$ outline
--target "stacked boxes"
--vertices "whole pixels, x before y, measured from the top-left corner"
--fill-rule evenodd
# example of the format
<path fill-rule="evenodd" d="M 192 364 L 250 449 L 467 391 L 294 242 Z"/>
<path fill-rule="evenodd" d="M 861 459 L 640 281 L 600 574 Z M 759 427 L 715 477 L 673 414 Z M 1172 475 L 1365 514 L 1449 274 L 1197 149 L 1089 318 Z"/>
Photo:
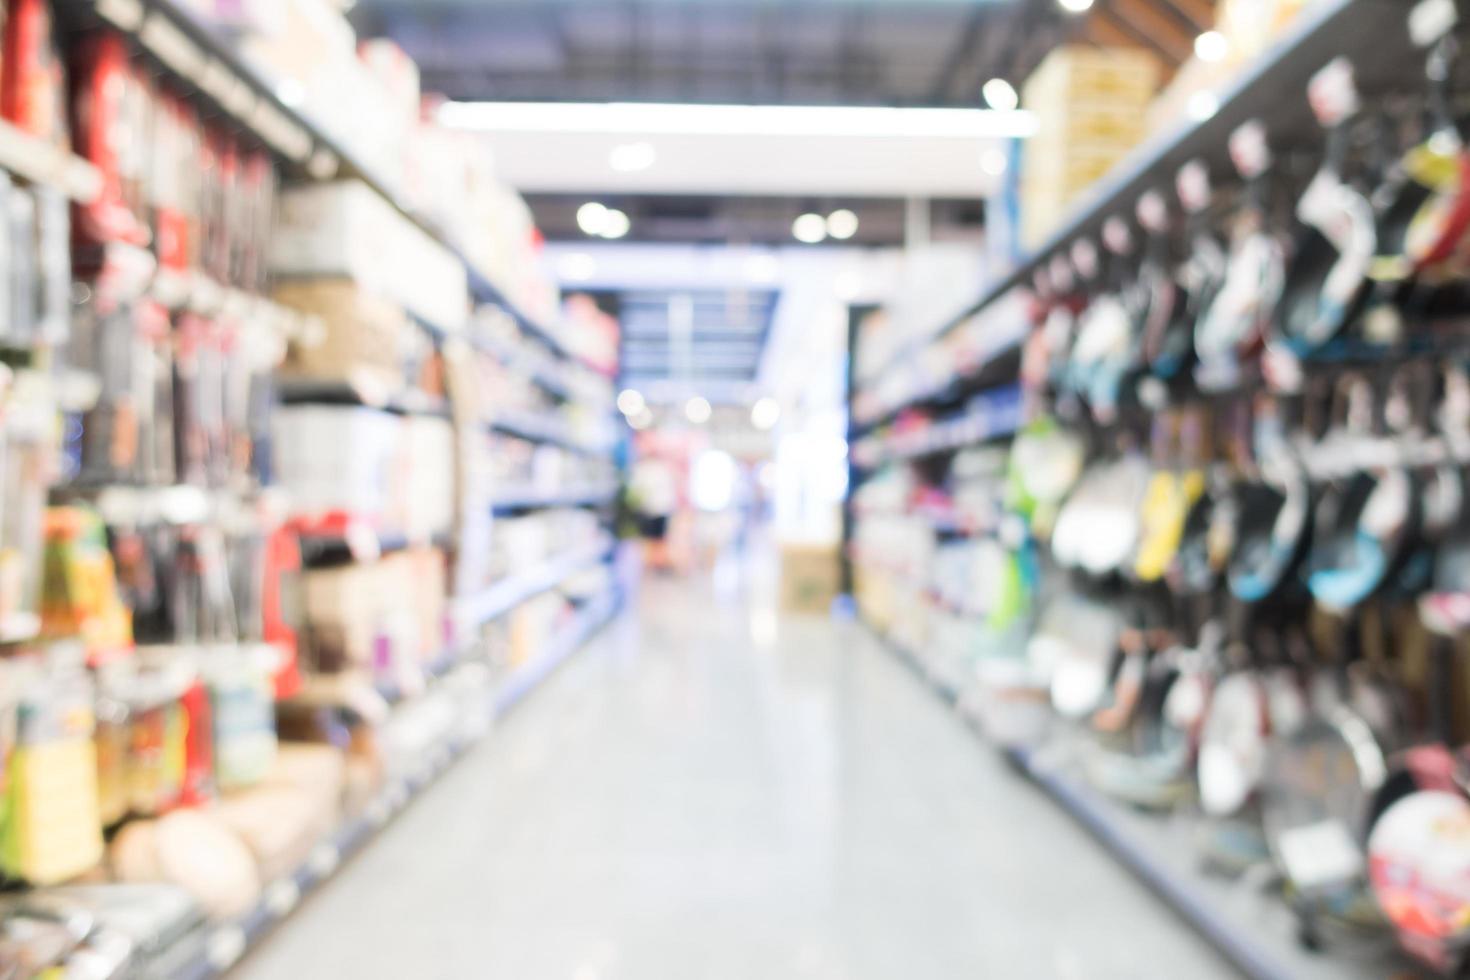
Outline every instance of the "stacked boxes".
<path fill-rule="evenodd" d="M 1058 48 L 1048 56 L 1025 83 L 1022 104 L 1037 116 L 1041 129 L 1026 145 L 1023 165 L 1021 206 L 1023 243 L 1036 248 L 1062 222 L 1070 205 L 1084 191 L 1100 179 L 1148 135 L 1147 112 L 1159 81 L 1159 64 L 1153 55 L 1140 49 L 1101 49 L 1074 45 Z"/>

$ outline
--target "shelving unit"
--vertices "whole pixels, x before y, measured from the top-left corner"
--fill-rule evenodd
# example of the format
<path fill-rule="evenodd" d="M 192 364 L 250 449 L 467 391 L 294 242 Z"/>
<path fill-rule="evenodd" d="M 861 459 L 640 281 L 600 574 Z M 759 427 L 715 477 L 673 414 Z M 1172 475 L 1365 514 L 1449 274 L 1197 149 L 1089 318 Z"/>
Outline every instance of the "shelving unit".
<path fill-rule="evenodd" d="M 256 906 L 236 920 L 211 927 L 198 951 L 190 949 L 173 975 L 181 980 L 202 980 L 222 976 L 277 925 L 292 914 L 303 899 L 333 877 L 340 867 L 368 844 L 457 761 L 483 741 L 485 733 L 468 733 L 462 725 L 426 753 L 414 771 L 384 787 L 358 816 L 349 819 L 314 847 L 306 861 L 289 875 L 268 885 Z M 488 722 L 502 717 L 615 615 L 621 598 L 613 591 L 584 606 L 536 661 L 516 671 L 497 689 L 487 710 Z"/>
<path fill-rule="evenodd" d="M 617 486 L 609 484 L 549 492 L 536 491 L 532 489 L 504 491 L 496 495 L 492 507 L 493 512 L 498 515 L 541 509 L 563 507 L 602 506 L 611 502 L 617 494 Z"/>
<path fill-rule="evenodd" d="M 974 701 L 925 663 L 924 659 L 864 621 L 863 626 L 968 726 L 997 750 L 1018 771 L 1086 828 L 1102 845 L 1252 980 L 1366 980 L 1388 976 L 1408 976 L 1391 940 L 1354 946 L 1351 957 L 1309 951 L 1298 942 L 1297 923 L 1284 904 L 1263 902 L 1251 885 L 1210 875 L 1201 869 L 1190 823 L 1133 810 L 1102 795 L 1088 784 L 1075 757 L 1056 745 L 1033 747 L 994 744 L 985 735 L 981 715 Z"/>
<path fill-rule="evenodd" d="M 1407 17 L 1410 4 L 1401 0 L 1325 0 L 1309 7 L 1269 51 L 1218 95 L 1218 108 L 1211 116 L 1155 138 L 1137 150 L 1081 200 L 1057 231 L 1013 270 L 986 289 L 979 298 L 932 333 L 909 342 L 894 354 L 887 371 L 895 370 L 1018 287 L 1029 287 L 1038 273 L 1080 239 L 1097 237 L 1108 218 L 1115 215 L 1131 221 L 1136 200 L 1147 190 L 1171 185 L 1178 170 L 1193 159 L 1202 162 L 1214 178 L 1225 180 L 1232 171 L 1228 153 L 1229 135 L 1243 123 L 1259 118 L 1273 135 L 1299 133 L 1309 140 L 1320 132 L 1305 95 L 1310 77 L 1335 57 L 1344 56 L 1353 63 L 1357 87 L 1367 96 L 1392 90 L 1402 77 L 1403 65 L 1422 58 L 1408 36 Z M 874 419 L 858 420 L 857 434 L 888 423 L 904 411 L 943 396 L 937 392 L 920 392 Z M 968 379 L 960 376 L 953 383 L 962 387 Z"/>
<path fill-rule="evenodd" d="M 1215 112 L 1146 143 L 1089 192 L 1045 243 L 935 331 L 911 341 L 856 393 L 872 410 L 881 397 L 888 404 L 852 421 L 854 485 L 866 478 L 877 464 L 912 460 L 980 444 L 990 433 L 971 427 L 959 401 L 1017 378 L 1019 361 L 1008 362 L 1009 377 L 996 378 L 998 357 L 987 357 L 931 387 L 940 343 L 979 314 L 1033 291 L 1049 277 L 1054 263 L 1070 263 L 1074 244 L 1098 239 L 1105 223 L 1114 216 L 1134 226 L 1137 200 L 1149 190 L 1172 188 L 1178 171 L 1193 160 L 1203 164 L 1215 185 L 1238 185 L 1228 153 L 1231 133 L 1253 119 L 1263 123 L 1278 159 L 1321 144 L 1321 130 L 1306 99 L 1309 79 L 1332 60 L 1343 56 L 1353 65 L 1355 84 L 1369 106 L 1376 97 L 1403 90 L 1407 66 L 1422 66 L 1424 55 L 1408 37 L 1410 3 L 1397 0 L 1322 0 L 1307 9 L 1279 41 L 1220 94 Z M 977 680 L 965 670 L 950 669 L 937 651 L 910 649 L 859 613 L 864 626 L 969 727 L 999 751 L 1010 765 L 1097 838 L 1098 842 L 1249 977 L 1268 980 L 1417 976 L 1388 933 L 1347 939 L 1328 936 L 1321 952 L 1312 952 L 1303 941 L 1300 920 L 1280 896 L 1263 894 L 1262 876 L 1234 882 L 1203 871 L 1196 838 L 1201 824 L 1192 812 L 1154 815 L 1113 800 L 1089 782 L 1077 744 L 1062 721 L 1053 720 L 1051 734 L 1035 747 L 996 744 L 989 734 Z M 882 565 L 884 555 L 862 554 L 848 535 L 848 566 L 906 580 L 888 595 L 914 596 L 945 616 L 974 618 L 968 610 L 946 603 L 913 568 Z M 1327 373 L 1368 363 L 1381 354 L 1344 344 L 1304 361 L 1309 368 Z M 936 539 L 962 531 L 950 516 L 914 507 L 905 514 L 932 527 Z M 1416 354 L 1438 357 L 1447 351 L 1439 324 L 1416 335 Z M 889 513 L 848 507 L 847 525 Z M 1000 333 L 1025 335 L 1031 324 L 989 323 Z M 936 413 L 937 420 L 908 429 L 907 413 Z M 1349 465 L 1366 466 L 1377 444 L 1367 443 Z M 1306 464 L 1316 477 L 1326 473 L 1307 452 Z M 905 398 L 895 397 L 910 377 L 917 381 Z M 1325 464 L 1344 466 L 1341 451 Z M 1004 337 L 994 350 L 1009 351 Z"/>
<path fill-rule="evenodd" d="M 491 424 L 492 429 L 530 441 L 554 445 L 583 455 L 603 455 L 611 449 L 609 445 L 583 442 L 571 434 L 563 423 L 558 420 L 521 412 L 506 412 L 497 416 Z"/>
<path fill-rule="evenodd" d="M 455 616 L 461 624 L 479 626 L 505 614 L 528 599 L 554 588 L 573 575 L 591 566 L 609 560 L 615 544 L 609 539 L 600 542 L 590 548 L 580 549 L 558 556 L 515 576 L 502 580 L 478 595 L 459 599 L 455 604 Z"/>

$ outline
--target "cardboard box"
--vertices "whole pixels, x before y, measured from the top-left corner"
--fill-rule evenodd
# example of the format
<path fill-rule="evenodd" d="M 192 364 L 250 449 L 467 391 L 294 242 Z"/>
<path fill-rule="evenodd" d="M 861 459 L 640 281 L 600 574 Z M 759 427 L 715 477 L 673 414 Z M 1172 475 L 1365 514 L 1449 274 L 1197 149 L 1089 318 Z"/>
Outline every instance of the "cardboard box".
<path fill-rule="evenodd" d="M 783 611 L 827 615 L 841 588 L 841 572 L 837 546 L 832 545 L 782 544 L 781 549 L 780 604 Z"/>
<path fill-rule="evenodd" d="M 292 187 L 281 195 L 271 251 L 270 271 L 289 277 L 333 277 L 350 279 L 375 293 L 393 300 L 440 329 L 454 331 L 465 327 L 469 310 L 467 272 L 460 260 L 360 181 L 348 180 Z"/>
<path fill-rule="evenodd" d="M 402 356 L 412 327 L 399 304 L 366 290 L 348 278 L 327 278 L 281 282 L 273 291 L 273 298 L 283 306 L 319 317 L 323 327 L 320 335 L 292 340 L 282 374 L 355 383 L 362 380 L 383 390 L 393 391 L 403 386 Z"/>

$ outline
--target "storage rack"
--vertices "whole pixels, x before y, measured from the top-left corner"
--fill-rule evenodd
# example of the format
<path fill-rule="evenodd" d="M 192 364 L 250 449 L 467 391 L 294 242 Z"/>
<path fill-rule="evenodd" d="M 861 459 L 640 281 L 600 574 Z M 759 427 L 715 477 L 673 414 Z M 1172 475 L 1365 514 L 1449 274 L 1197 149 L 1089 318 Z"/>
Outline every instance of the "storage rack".
<path fill-rule="evenodd" d="M 467 272 L 468 299 L 505 310 L 522 333 L 560 360 L 600 374 L 605 371 L 573 350 L 555 330 L 522 310 L 434 225 L 408 207 L 400 196 L 322 127 L 285 104 L 266 81 L 184 7 L 173 0 L 53 0 L 59 24 L 69 31 L 103 27 L 121 32 L 135 49 L 205 116 L 224 121 L 270 151 L 286 176 L 304 182 L 351 178 L 359 180 L 454 256 Z M 494 682 L 482 724 L 472 718 L 422 755 L 406 774 L 383 787 L 360 815 L 351 817 L 320 841 L 300 868 L 267 886 L 255 907 L 234 921 L 211 924 L 204 934 L 160 955 L 171 976 L 198 978 L 221 976 L 297 906 L 302 898 L 327 880 L 454 762 L 482 740 L 492 721 L 506 714 L 617 615 L 624 597 L 615 582 L 597 595 L 573 602 L 574 610 L 537 655 Z M 610 563 L 617 551 L 607 536 L 590 547 L 569 552 L 498 583 L 477 597 L 451 600 L 451 608 L 477 625 L 504 615 L 589 568 Z M 102 179 L 90 162 L 45 144 L 0 120 L 0 168 L 29 182 L 57 188 L 73 200 L 85 202 L 96 198 Z M 381 399 L 358 387 L 330 382 L 279 379 L 277 394 L 284 404 L 316 403 L 361 405 L 396 413 L 452 417 L 447 401 L 408 394 Z M 131 515 L 158 510 L 168 519 L 170 506 L 192 515 L 221 506 L 211 492 L 181 486 L 162 489 L 190 496 L 186 502 L 150 501 L 145 488 L 121 488 L 108 499 Z M 493 507 L 496 512 L 605 503 L 616 488 L 590 487 L 555 495 L 508 494 Z M 612 447 L 578 442 L 550 419 L 526 415 L 506 421 L 507 432 L 587 453 L 610 454 Z M 364 547 L 346 534 L 304 533 L 303 558 L 307 564 L 360 559 Z M 428 669 L 430 687 L 442 684 L 475 652 L 476 642 L 447 648 Z M 154 283 L 173 297 L 170 308 L 222 290 L 205 282 Z M 563 402 L 576 402 L 576 392 L 552 372 L 536 368 L 526 371 L 541 389 Z M 402 533 L 378 533 L 369 552 L 380 553 L 419 544 Z M 459 334 L 415 317 L 415 321 L 438 345 Z M 380 687 L 377 693 L 392 705 L 408 700 L 409 691 Z M 505 359 L 510 353 L 471 338 L 480 351 Z M 441 547 L 453 544 L 440 536 L 429 542 Z"/>
<path fill-rule="evenodd" d="M 1320 132 L 1305 96 L 1309 79 L 1336 56 L 1348 57 L 1359 89 L 1369 95 L 1393 90 L 1406 64 L 1420 64 L 1423 55 L 1408 36 L 1407 17 L 1412 4 L 1398 0 L 1325 0 L 1304 12 L 1283 37 L 1220 95 L 1218 107 L 1209 118 L 1184 125 L 1143 145 L 1086 195 L 1051 237 L 962 311 L 946 320 L 937 330 L 902 345 L 883 371 L 900 370 L 976 315 L 1017 290 L 1030 287 L 1079 240 L 1097 238 L 1105 222 L 1114 214 L 1130 220 L 1137 198 L 1152 188 L 1171 185 L 1178 170 L 1191 161 L 1201 161 L 1215 179 L 1230 175 L 1228 145 L 1230 134 L 1247 121 L 1260 119 L 1272 135 Z M 1135 811 L 1099 793 L 1085 779 L 1076 760 L 1051 750 L 993 743 L 1010 765 L 1080 823 L 1118 860 L 1247 975 L 1258 980 L 1320 980 L 1408 975 L 1393 940 L 1350 949 L 1351 956 L 1309 951 L 1299 923 L 1284 903 L 1270 903 L 1239 883 L 1224 882 L 1205 873 L 1183 826 Z M 852 417 L 853 391 L 849 395 L 849 444 L 867 446 L 867 464 L 853 456 L 853 486 L 872 473 L 874 463 L 947 453 L 1005 433 L 992 426 L 974 432 L 964 410 L 932 422 L 927 433 L 906 433 L 892 425 L 908 412 L 952 413 L 961 400 L 1015 381 L 1020 364 L 1010 343 L 1000 343 L 991 357 L 933 390 L 919 391 L 867 418 Z M 979 706 L 916 653 L 868 621 L 859 611 L 859 622 L 972 730 L 990 743 Z M 853 561 L 850 531 L 857 516 L 849 502 L 844 521 L 844 573 L 850 583 Z M 928 516 L 940 535 L 954 532 L 950 519 L 910 509 L 911 516 Z"/>
<path fill-rule="evenodd" d="M 458 760 L 484 740 L 486 732 L 458 730 L 451 733 L 423 756 L 414 770 L 384 787 L 359 816 L 346 821 L 315 846 L 308 857 L 294 872 L 266 886 L 258 904 L 237 919 L 210 927 L 200 943 L 193 943 L 172 975 L 181 980 L 205 980 L 223 975 L 299 906 L 300 901 L 333 877 L 345 861 L 359 852 Z M 517 669 L 498 686 L 486 711 L 488 721 L 503 717 L 531 690 L 613 618 L 621 599 L 612 591 L 586 604 L 535 660 Z"/>

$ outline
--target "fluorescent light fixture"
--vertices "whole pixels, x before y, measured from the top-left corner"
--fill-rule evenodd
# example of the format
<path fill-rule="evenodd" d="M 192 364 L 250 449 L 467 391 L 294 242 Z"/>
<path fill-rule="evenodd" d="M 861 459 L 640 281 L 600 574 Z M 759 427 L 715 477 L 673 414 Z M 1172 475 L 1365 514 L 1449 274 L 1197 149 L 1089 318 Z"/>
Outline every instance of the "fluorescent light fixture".
<path fill-rule="evenodd" d="M 653 145 L 645 141 L 640 141 L 618 145 L 609 154 L 609 166 L 615 171 L 623 173 L 639 172 L 651 168 L 656 161 L 658 153 Z"/>
<path fill-rule="evenodd" d="M 1222 61 L 1228 52 L 1229 44 L 1225 36 L 1218 31 L 1210 30 L 1204 32 L 1197 37 L 1194 43 L 1194 51 L 1197 58 L 1202 62 L 1212 63 Z"/>
<path fill-rule="evenodd" d="M 779 275 L 780 267 L 779 260 L 771 254 L 762 252 L 749 255 L 743 263 L 743 272 L 745 277 L 749 282 L 761 284 L 768 284 L 776 281 Z"/>
<path fill-rule="evenodd" d="M 991 109 L 1003 112 L 1011 112 L 1017 109 L 1019 102 L 1018 94 L 1012 85 L 1004 79 L 998 77 L 989 79 L 982 87 L 982 95 Z"/>
<path fill-rule="evenodd" d="M 808 244 L 815 244 L 824 240 L 827 234 L 827 227 L 825 219 L 821 215 L 814 213 L 804 213 L 795 219 L 792 226 L 792 234 L 798 241 Z"/>
<path fill-rule="evenodd" d="M 627 416 L 633 416 L 641 413 L 646 406 L 646 401 L 643 395 L 638 390 L 630 388 L 620 392 L 617 398 L 616 403 L 620 412 Z"/>
<path fill-rule="evenodd" d="M 751 423 L 757 430 L 768 431 L 773 428 L 779 420 L 781 413 L 779 403 L 773 397 L 762 397 L 751 408 Z"/>
<path fill-rule="evenodd" d="M 856 214 L 848 209 L 837 209 L 827 216 L 826 223 L 826 234 L 837 240 L 848 240 L 856 234 L 859 224 L 859 220 Z"/>
<path fill-rule="evenodd" d="M 1093 0 L 1058 0 L 1059 5 L 1065 10 L 1072 13 L 1081 13 L 1086 11 L 1091 8 L 1093 4 Z"/>
<path fill-rule="evenodd" d="M 992 147 L 985 150 L 982 154 L 980 164 L 982 171 L 989 176 L 998 177 L 1003 175 L 1008 168 L 1008 160 L 1005 152 L 997 148 Z"/>
<path fill-rule="evenodd" d="M 604 239 L 618 239 L 623 237 L 629 232 L 631 225 L 630 220 L 624 211 L 610 208 L 606 210 L 600 234 Z"/>
<path fill-rule="evenodd" d="M 913 137 L 976 139 L 981 138 L 1029 137 L 1036 132 L 1037 122 L 1030 112 L 953 108 L 751 105 L 712 105 L 669 103 L 565 103 L 445 102 L 437 112 L 437 122 L 449 128 L 495 132 L 598 133 L 621 135 L 675 135 Z M 1083 0 L 1060 0 L 1075 5 Z"/>
<path fill-rule="evenodd" d="M 601 235 L 607 223 L 608 209 L 599 202 L 589 202 L 580 206 L 577 211 L 576 218 L 578 226 L 583 233 L 590 236 Z"/>
<path fill-rule="evenodd" d="M 584 282 L 591 279 L 596 273 L 596 261 L 592 255 L 579 252 L 563 254 L 557 262 L 557 274 L 561 280 L 571 282 Z"/>
<path fill-rule="evenodd" d="M 850 302 L 856 299 L 861 292 L 862 284 L 862 278 L 855 270 L 847 269 L 840 272 L 834 277 L 833 284 L 834 293 L 839 300 Z"/>
<path fill-rule="evenodd" d="M 701 426 L 710 419 L 713 410 L 708 400 L 700 396 L 694 396 L 685 403 L 685 415 L 690 422 Z"/>

